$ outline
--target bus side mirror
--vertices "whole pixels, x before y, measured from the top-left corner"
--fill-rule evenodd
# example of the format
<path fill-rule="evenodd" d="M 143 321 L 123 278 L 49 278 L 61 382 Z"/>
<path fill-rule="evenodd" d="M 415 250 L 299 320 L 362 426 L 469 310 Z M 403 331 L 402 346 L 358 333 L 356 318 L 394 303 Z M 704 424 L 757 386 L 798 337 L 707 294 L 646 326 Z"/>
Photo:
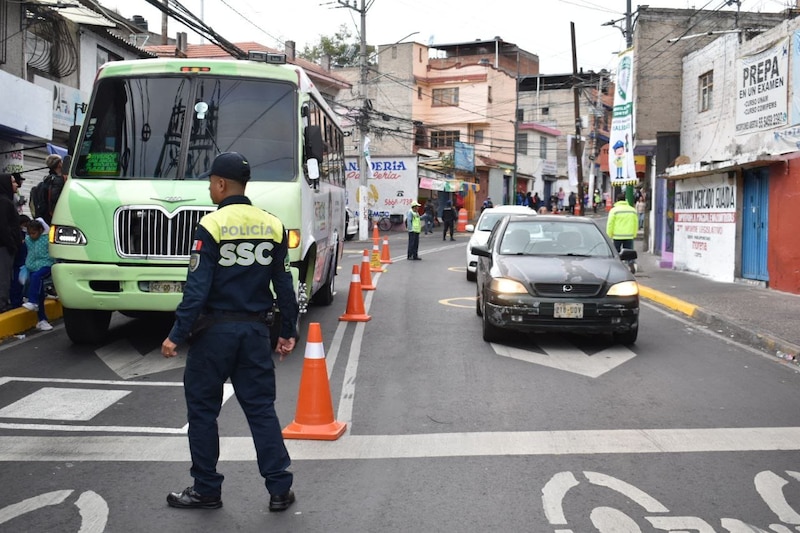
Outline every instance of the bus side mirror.
<path fill-rule="evenodd" d="M 307 176 L 309 180 L 313 182 L 318 180 L 320 176 L 318 163 L 316 159 L 308 159 L 306 163 L 307 167 Z"/>
<path fill-rule="evenodd" d="M 305 159 L 308 160 L 314 159 L 317 163 L 322 162 L 324 151 L 324 145 L 321 128 L 319 126 L 312 125 L 305 127 Z"/>

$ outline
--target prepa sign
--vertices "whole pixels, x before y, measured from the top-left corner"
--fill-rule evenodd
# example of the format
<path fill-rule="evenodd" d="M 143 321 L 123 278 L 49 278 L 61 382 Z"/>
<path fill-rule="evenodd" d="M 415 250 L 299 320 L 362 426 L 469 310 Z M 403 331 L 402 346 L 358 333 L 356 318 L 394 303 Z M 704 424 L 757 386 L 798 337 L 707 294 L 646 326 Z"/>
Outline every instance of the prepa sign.
<path fill-rule="evenodd" d="M 786 125 L 788 121 L 787 107 L 789 38 L 772 47 L 757 54 L 737 59 L 736 135 L 740 135 Z"/>

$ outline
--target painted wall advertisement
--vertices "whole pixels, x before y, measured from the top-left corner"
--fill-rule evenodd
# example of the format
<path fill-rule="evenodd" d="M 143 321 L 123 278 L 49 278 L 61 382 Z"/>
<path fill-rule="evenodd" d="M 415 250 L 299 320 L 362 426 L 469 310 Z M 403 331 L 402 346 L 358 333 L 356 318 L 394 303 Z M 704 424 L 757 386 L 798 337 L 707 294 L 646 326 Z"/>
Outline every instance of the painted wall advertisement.
<path fill-rule="evenodd" d="M 736 185 L 728 181 L 727 177 L 717 175 L 703 178 L 681 180 L 676 182 L 674 205 L 674 264 L 677 269 L 697 272 L 719 281 L 734 282 L 736 234 Z"/>
<path fill-rule="evenodd" d="M 787 125 L 788 121 L 788 62 L 790 40 L 786 38 L 769 48 L 759 53 L 737 59 L 736 64 L 737 87 L 736 94 L 736 134 L 741 135 Z"/>
<path fill-rule="evenodd" d="M 370 161 L 373 175 L 367 179 L 367 205 L 373 216 L 387 216 L 393 214 L 405 215 L 413 201 L 417 200 L 418 189 L 417 160 L 416 156 L 407 156 L 385 157 L 372 155 Z M 358 158 L 348 157 L 346 161 L 346 185 L 348 206 L 358 217 L 360 175 Z"/>

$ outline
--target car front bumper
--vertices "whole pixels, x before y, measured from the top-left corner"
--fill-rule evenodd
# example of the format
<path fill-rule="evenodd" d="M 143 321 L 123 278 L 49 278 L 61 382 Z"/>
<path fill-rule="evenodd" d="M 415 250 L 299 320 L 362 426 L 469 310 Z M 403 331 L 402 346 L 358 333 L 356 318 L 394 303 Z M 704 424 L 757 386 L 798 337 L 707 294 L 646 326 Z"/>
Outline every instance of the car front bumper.
<path fill-rule="evenodd" d="M 564 331 L 588 333 L 607 333 L 626 332 L 638 326 L 639 305 L 637 297 L 591 302 L 574 302 L 583 304 L 583 318 L 554 318 L 554 307 L 557 300 L 547 299 L 536 300 L 527 305 L 503 305 L 487 302 L 484 309 L 484 313 L 488 322 L 499 328 L 521 331 L 540 332 L 549 332 Z"/>

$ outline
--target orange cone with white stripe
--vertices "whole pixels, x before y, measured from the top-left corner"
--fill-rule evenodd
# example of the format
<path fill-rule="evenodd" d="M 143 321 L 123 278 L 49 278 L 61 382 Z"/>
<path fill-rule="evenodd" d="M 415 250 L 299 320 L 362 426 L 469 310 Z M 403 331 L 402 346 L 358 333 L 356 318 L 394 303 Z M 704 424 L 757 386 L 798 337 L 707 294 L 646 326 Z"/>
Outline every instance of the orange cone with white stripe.
<path fill-rule="evenodd" d="M 342 321 L 365 322 L 370 320 L 371 316 L 366 314 L 364 304 L 360 278 L 359 266 L 354 264 L 353 268 L 349 292 L 346 312 L 338 318 Z"/>
<path fill-rule="evenodd" d="M 373 226 L 373 236 L 372 234 L 373 241 L 381 239 L 380 238 L 379 229 L 377 223 Z"/>
<path fill-rule="evenodd" d="M 384 269 L 381 265 L 380 259 L 380 255 L 379 238 L 375 238 L 373 241 L 373 246 L 372 253 L 370 259 L 370 268 L 371 272 L 384 272 Z"/>
<path fill-rule="evenodd" d="M 369 251 L 364 249 L 360 271 L 361 289 L 364 290 L 375 290 L 376 288 L 372 280 L 370 271 L 371 271 Z"/>
<path fill-rule="evenodd" d="M 384 237 L 383 241 L 383 245 L 381 251 L 381 256 L 380 263 L 385 264 L 390 264 L 393 262 L 390 258 L 390 254 L 388 237 Z"/>
<path fill-rule="evenodd" d="M 310 323 L 299 389 L 298 401 L 295 418 L 282 432 L 284 439 L 336 440 L 346 431 L 346 424 L 335 420 L 334 417 L 320 324 L 316 323 Z"/>

